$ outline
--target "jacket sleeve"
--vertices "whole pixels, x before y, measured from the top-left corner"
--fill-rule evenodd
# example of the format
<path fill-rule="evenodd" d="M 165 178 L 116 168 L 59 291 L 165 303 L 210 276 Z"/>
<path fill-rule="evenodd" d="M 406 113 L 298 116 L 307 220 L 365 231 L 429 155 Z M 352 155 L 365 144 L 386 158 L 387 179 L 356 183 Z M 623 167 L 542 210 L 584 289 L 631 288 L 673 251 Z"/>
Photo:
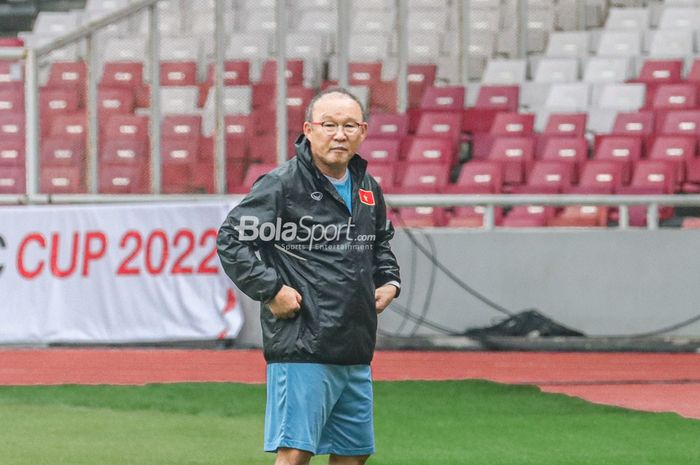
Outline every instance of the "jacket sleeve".
<path fill-rule="evenodd" d="M 391 222 L 387 220 L 386 206 L 382 191 L 378 184 L 376 184 L 377 202 L 376 224 L 375 226 L 376 234 L 374 246 L 374 257 L 375 265 L 374 282 L 376 287 L 391 283 L 397 286 L 397 291 L 396 296 L 398 297 L 400 290 L 400 277 L 399 266 L 395 256 L 391 249 L 389 241 L 394 237 L 395 230 Z"/>
<path fill-rule="evenodd" d="M 257 236 L 258 225 L 267 222 L 274 223 L 281 214 L 283 206 L 282 184 L 276 176 L 268 174 L 260 178 L 254 185 L 250 192 L 229 214 L 219 230 L 217 241 L 218 254 L 224 270 L 239 289 L 254 300 L 266 302 L 275 296 L 283 284 L 276 270 L 259 259 L 255 252 L 263 245 Z"/>

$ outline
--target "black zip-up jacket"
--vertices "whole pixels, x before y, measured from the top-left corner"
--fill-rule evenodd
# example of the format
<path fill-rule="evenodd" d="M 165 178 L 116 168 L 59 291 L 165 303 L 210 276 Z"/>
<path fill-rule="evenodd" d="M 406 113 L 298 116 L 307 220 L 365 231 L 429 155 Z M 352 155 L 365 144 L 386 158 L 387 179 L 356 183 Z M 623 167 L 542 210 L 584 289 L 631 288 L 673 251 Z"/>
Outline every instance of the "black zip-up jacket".
<path fill-rule="evenodd" d="M 377 323 L 374 289 L 390 282 L 400 283 L 398 263 L 388 244 L 395 231 L 386 217 L 386 206 L 379 185 L 366 171 L 366 161 L 356 154 L 350 161 L 349 169 L 352 180 L 352 213 L 329 181 L 313 164 L 308 141 L 303 135 L 296 141 L 296 156 L 258 180 L 249 193 L 228 215 L 218 234 L 218 252 L 225 272 L 246 295 L 261 302 L 261 318 L 265 359 L 269 362 L 309 362 L 346 365 L 370 363 L 374 353 Z M 302 295 L 301 312 L 292 319 L 277 319 L 265 304 L 277 294 L 284 283 L 295 289 Z"/>

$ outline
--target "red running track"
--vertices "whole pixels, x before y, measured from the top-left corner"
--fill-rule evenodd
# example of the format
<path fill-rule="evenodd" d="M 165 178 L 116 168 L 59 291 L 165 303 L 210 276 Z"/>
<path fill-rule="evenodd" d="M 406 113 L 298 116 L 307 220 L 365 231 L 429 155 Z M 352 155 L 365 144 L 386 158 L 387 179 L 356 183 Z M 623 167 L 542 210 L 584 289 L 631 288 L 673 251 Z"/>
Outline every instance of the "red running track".
<path fill-rule="evenodd" d="M 373 368 L 374 380 L 433 380 L 484 379 L 502 383 L 538 385 L 544 392 L 555 392 L 580 397 L 592 402 L 655 412 L 675 412 L 686 417 L 700 419 L 700 354 L 581 353 L 479 352 L 405 352 L 381 351 L 376 353 Z M 265 365 L 261 352 L 254 350 L 217 351 L 201 350 L 85 349 L 57 349 L 29 350 L 0 350 L 0 385 L 108 384 L 137 385 L 152 383 L 197 382 L 225 382 L 264 383 Z"/>

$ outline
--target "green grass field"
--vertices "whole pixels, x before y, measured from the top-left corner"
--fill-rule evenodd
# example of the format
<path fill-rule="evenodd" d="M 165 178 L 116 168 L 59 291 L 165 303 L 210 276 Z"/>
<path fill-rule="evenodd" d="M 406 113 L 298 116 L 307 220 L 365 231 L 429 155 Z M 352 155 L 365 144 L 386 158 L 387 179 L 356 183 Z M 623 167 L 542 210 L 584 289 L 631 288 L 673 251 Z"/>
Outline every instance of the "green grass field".
<path fill-rule="evenodd" d="M 498 465 L 502 464 L 623 465 L 697 465 L 700 461 L 700 421 L 684 419 L 674 414 L 651 414 L 595 405 L 561 395 L 542 394 L 535 387 L 509 386 L 477 381 L 448 382 L 375 382 L 375 409 L 377 453 L 368 463 L 379 465 Z M 0 387 L 0 464 L 5 465 L 177 465 L 211 464 L 242 465 L 273 464 L 273 455 L 261 453 L 265 386 L 230 384 L 174 384 L 137 387 L 98 386 Z M 326 463 L 327 457 L 316 457 L 312 464 Z"/>

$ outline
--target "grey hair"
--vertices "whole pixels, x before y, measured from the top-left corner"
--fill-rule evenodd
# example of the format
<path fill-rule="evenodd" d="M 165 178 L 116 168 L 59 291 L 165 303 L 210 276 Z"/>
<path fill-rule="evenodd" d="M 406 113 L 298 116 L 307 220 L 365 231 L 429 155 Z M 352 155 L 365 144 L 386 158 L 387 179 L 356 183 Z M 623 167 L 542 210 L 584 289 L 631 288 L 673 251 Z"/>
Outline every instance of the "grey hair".
<path fill-rule="evenodd" d="M 357 103 L 361 110 L 363 120 L 366 120 L 366 116 L 364 107 L 360 100 L 352 93 L 345 88 L 341 87 L 331 87 L 316 94 L 311 100 L 306 109 L 305 116 L 305 120 L 309 122 L 313 121 L 313 109 L 316 102 L 321 98 L 326 95 L 336 93 L 344 95 L 352 99 Z"/>

